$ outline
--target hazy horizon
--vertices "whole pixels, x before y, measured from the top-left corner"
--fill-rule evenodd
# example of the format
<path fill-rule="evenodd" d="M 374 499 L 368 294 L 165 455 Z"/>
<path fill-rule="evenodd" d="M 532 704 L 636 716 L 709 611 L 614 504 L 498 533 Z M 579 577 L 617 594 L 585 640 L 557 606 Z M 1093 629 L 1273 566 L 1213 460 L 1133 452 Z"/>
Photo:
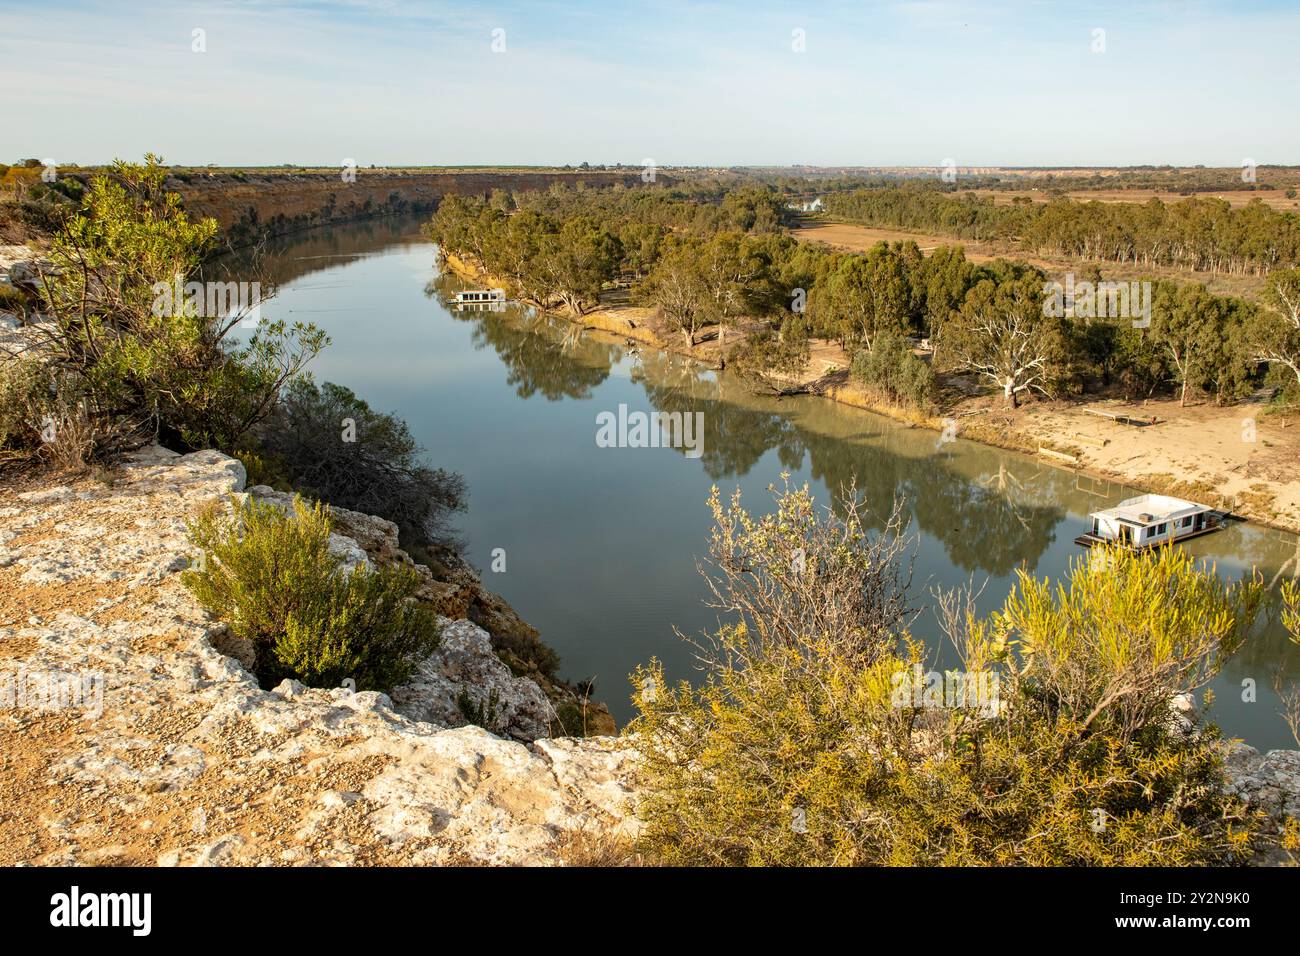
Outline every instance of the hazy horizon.
<path fill-rule="evenodd" d="M 99 0 L 54 0 L 37 8 L 6 5 L 0 42 L 0 78 L 15 95 L 6 106 L 6 161 L 26 156 L 90 165 L 152 151 L 183 165 L 337 165 L 349 158 L 361 166 L 656 164 L 691 166 L 940 166 L 1085 166 L 1293 164 L 1300 160 L 1300 128 L 1288 93 L 1299 77 L 1300 11 L 1286 3 L 1099 3 L 1083 9 L 1052 3 L 899 2 L 792 9 L 771 2 L 737 5 L 636 2 L 608 10 L 593 4 L 413 4 L 392 0 L 331 0 L 113 4 Z"/>

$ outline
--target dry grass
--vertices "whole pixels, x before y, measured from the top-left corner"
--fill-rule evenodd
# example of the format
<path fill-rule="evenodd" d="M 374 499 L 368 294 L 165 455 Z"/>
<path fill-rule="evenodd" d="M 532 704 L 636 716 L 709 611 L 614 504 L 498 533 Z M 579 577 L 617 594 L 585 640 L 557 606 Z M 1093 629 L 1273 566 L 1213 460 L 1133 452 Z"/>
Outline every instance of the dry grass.
<path fill-rule="evenodd" d="M 1226 190 L 1215 192 L 1199 192 L 1190 196 L 1171 190 L 1149 189 L 1079 190 L 1067 190 L 1065 195 L 1078 202 L 1127 203 L 1144 204 L 1154 197 L 1169 205 L 1191 198 L 1213 198 L 1227 201 L 1234 208 L 1240 208 L 1256 198 L 1277 211 L 1300 211 L 1300 198 L 1287 198 L 1285 187 L 1276 189 L 1246 190 Z M 969 189 L 970 194 L 992 199 L 998 205 L 1011 204 L 1015 198 L 1027 198 L 1036 202 L 1047 202 L 1056 194 L 1045 189 L 1030 189 L 1021 190 Z"/>
<path fill-rule="evenodd" d="M 628 837 L 606 829 L 587 828 L 580 830 L 567 830 L 562 832 L 553 845 L 557 857 L 562 866 L 583 868 L 600 867 L 637 867 L 653 865 L 644 853 L 637 849 L 635 841 Z"/>

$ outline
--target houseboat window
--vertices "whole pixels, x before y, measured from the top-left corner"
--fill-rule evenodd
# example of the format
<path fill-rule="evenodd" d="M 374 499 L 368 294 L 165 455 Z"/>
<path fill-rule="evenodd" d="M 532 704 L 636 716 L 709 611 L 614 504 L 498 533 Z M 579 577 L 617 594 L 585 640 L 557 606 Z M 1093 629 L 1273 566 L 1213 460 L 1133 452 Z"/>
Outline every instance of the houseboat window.
<path fill-rule="evenodd" d="M 1166 532 L 1168 527 L 1168 523 L 1161 523 L 1156 529 L 1156 535 L 1164 535 Z"/>
<path fill-rule="evenodd" d="M 1182 519 L 1182 527 L 1190 527 L 1193 519 L 1190 515 Z"/>

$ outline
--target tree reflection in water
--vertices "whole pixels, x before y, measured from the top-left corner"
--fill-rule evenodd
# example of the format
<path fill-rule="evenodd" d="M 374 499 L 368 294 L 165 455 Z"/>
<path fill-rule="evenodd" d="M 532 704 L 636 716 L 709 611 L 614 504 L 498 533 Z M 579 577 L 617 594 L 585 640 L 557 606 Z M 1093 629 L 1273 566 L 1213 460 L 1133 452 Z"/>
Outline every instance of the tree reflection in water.
<path fill-rule="evenodd" d="M 593 390 L 607 379 L 615 359 L 609 346 L 583 337 L 579 326 L 540 314 L 535 310 L 512 304 L 499 311 L 458 310 L 452 302 L 457 291 L 466 285 L 449 274 L 440 275 L 425 286 L 425 295 L 438 298 L 453 318 L 473 324 L 472 340 L 476 349 L 492 347 L 507 369 L 507 380 L 521 399 L 539 394 L 551 401 L 589 398 Z"/>
<path fill-rule="evenodd" d="M 630 369 L 630 379 L 644 390 L 650 409 L 671 414 L 704 412 L 704 444 L 700 465 L 711 479 L 719 481 L 747 476 L 768 452 L 774 451 L 781 470 L 797 471 L 807 462 L 812 476 L 835 490 L 855 485 L 873 515 L 887 515 L 896 495 L 904 496 L 914 526 L 942 543 L 949 560 L 964 571 L 1002 576 L 1023 563 L 1033 566 L 1054 539 L 1054 529 L 1065 513 L 1056 503 L 1055 473 L 1040 469 L 1020 478 L 1009 461 L 1000 458 L 993 473 L 971 476 L 954 467 L 955 459 L 922 441 L 900 442 L 900 429 L 860 432 L 852 440 L 803 427 L 789 414 L 796 400 L 753 395 L 734 377 L 716 372 L 683 356 L 654 350 L 637 351 Z M 523 399 L 539 393 L 549 400 L 586 399 L 607 378 L 613 365 L 631 356 L 623 347 L 593 334 L 584 335 L 581 327 L 515 305 L 498 312 L 448 309 L 457 320 L 473 323 L 475 347 L 492 347 L 508 370 L 508 381 Z M 453 277 L 441 276 L 428 284 L 426 293 L 448 303 L 463 284 Z"/>

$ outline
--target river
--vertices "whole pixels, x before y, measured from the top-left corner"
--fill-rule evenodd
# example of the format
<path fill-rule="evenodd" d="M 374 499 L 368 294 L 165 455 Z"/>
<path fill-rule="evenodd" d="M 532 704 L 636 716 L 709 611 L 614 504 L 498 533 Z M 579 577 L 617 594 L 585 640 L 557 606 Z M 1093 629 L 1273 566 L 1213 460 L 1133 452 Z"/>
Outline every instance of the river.
<path fill-rule="evenodd" d="M 896 494 L 906 497 L 916 544 L 915 597 L 927 601 L 930 588 L 984 583 L 980 606 L 991 611 L 1004 601 L 1018 568 L 1056 579 L 1081 552 L 1072 539 L 1087 527 L 1087 514 L 1138 492 L 1115 483 L 1090 480 L 1030 458 L 960 440 L 941 444 L 938 434 L 815 397 L 755 398 L 732 376 L 707 371 L 682 358 L 628 347 L 622 342 L 514 307 L 502 312 L 457 312 L 442 303 L 457 281 L 437 274 L 435 247 L 419 236 L 419 219 L 394 219 L 345 224 L 297 234 L 270 246 L 268 265 L 283 284 L 264 316 L 313 322 L 328 331 L 333 343 L 311 366 L 317 380 L 344 383 L 377 408 L 403 416 L 433 464 L 465 475 L 471 506 L 458 525 L 488 588 L 502 594 L 561 656 L 564 677 L 596 679 L 596 696 L 607 702 L 621 725 L 631 716 L 629 672 L 656 656 L 672 677 L 696 677 L 690 648 L 673 631 L 695 634 L 717 623 L 696 568 L 711 526 L 705 499 L 715 482 L 725 497 L 738 485 L 751 512 L 771 506 L 769 487 L 785 471 L 797 485 L 808 481 L 821 503 L 854 478 L 871 509 L 886 511 Z M 1300 655 L 1272 615 L 1214 681 L 1211 716 L 1225 731 L 1262 749 L 1294 746 L 1272 685 L 1279 666 L 1300 675 Z M 1256 567 L 1275 588 L 1279 577 L 1300 574 L 1300 538 L 1246 523 L 1183 545 L 1231 578 Z M 628 409 L 703 412 L 703 449 L 696 458 L 676 448 L 605 448 L 597 445 L 597 415 Z M 934 647 L 939 664 L 951 664 L 932 615 L 923 613 L 913 628 Z M 492 571 L 493 556 L 504 557 L 504 571 Z"/>

